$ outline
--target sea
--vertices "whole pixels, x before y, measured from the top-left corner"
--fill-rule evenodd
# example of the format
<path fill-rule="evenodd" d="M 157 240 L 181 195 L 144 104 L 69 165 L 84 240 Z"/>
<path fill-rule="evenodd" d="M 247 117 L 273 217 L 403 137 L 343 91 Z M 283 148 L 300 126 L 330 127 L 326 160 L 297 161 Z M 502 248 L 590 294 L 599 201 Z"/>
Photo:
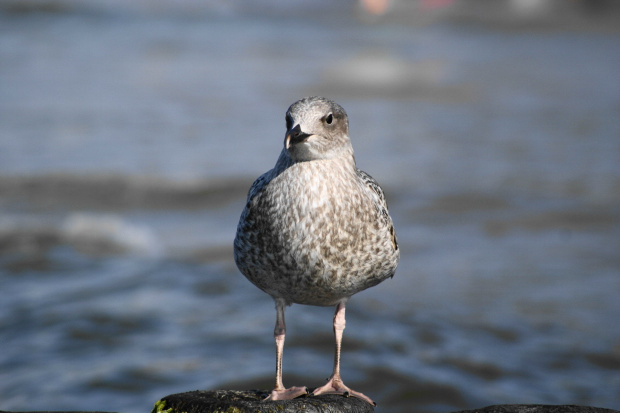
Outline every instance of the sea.
<path fill-rule="evenodd" d="M 275 377 L 274 302 L 246 280 L 233 263 L 232 243 L 251 182 L 274 165 L 284 141 L 286 108 L 302 96 L 321 95 L 334 99 L 347 110 L 357 164 L 384 187 L 401 250 L 401 261 L 394 278 L 350 298 L 342 354 L 342 375 L 346 384 L 376 400 L 378 412 L 446 412 L 506 403 L 577 404 L 620 410 L 620 12 L 608 3 L 571 2 L 527 1 L 494 2 L 464 1 L 392 1 L 380 12 L 355 1 L 143 0 L 1 0 L 0 5 L 0 410 L 147 412 L 165 395 L 201 389 L 271 389 Z M 287 337 L 284 353 L 284 385 L 319 387 L 331 373 L 333 358 L 332 308 L 294 305 L 286 309 Z"/>

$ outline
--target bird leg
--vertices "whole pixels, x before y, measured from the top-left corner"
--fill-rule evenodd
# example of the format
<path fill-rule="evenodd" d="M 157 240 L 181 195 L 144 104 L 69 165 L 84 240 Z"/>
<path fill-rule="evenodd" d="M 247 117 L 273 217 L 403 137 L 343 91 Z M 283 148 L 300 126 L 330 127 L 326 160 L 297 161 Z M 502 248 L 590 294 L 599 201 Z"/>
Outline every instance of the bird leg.
<path fill-rule="evenodd" d="M 333 373 L 326 384 L 314 390 L 312 394 L 316 396 L 322 394 L 342 394 L 346 396 L 354 396 L 362 399 L 374 406 L 377 405 L 370 398 L 361 393 L 352 390 L 343 384 L 340 374 L 340 358 L 342 338 L 346 323 L 345 316 L 345 310 L 346 300 L 342 300 L 336 307 L 333 323 L 336 347 L 335 346 L 334 366 Z"/>
<path fill-rule="evenodd" d="M 275 386 L 270 395 L 264 400 L 286 400 L 295 398 L 301 395 L 307 394 L 307 387 L 293 387 L 286 389 L 283 384 L 282 379 L 282 357 L 284 345 L 286 329 L 284 314 L 285 305 L 286 305 L 285 301 L 280 299 L 276 299 L 276 323 L 274 331 L 274 336 L 276 344 L 276 381 Z"/>

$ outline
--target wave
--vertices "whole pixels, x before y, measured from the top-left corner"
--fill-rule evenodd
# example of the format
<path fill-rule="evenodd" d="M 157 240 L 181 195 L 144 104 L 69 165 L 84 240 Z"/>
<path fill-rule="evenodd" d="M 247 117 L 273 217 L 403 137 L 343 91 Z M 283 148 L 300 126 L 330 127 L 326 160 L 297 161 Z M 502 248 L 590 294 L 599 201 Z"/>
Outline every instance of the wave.
<path fill-rule="evenodd" d="M 60 230 L 63 237 L 69 243 L 76 245 L 87 245 L 96 247 L 99 251 L 102 246 L 114 249 L 130 250 L 134 252 L 146 253 L 150 255 L 156 255 L 161 252 L 161 248 L 154 233 L 145 227 L 129 223 L 117 216 L 108 214 L 100 215 L 77 213 L 66 218 Z"/>
<path fill-rule="evenodd" d="M 62 245 L 69 245 L 84 253 L 102 255 L 110 254 L 135 253 L 151 256 L 161 255 L 162 247 L 156 236 L 149 228 L 128 222 L 119 216 L 110 214 L 72 213 L 58 223 L 41 220 L 0 219 L 0 255 L 9 254 L 27 256 L 38 256 L 45 253 L 54 247 Z"/>
<path fill-rule="evenodd" d="M 147 176 L 132 176 L 116 174 L 92 175 L 57 174 L 22 176 L 0 176 L 0 205 L 25 205 L 29 207 L 107 210 L 128 209 L 197 209 L 224 205 L 230 202 L 244 198 L 251 183 L 251 179 L 234 178 L 228 179 L 200 179 L 179 181 Z"/>

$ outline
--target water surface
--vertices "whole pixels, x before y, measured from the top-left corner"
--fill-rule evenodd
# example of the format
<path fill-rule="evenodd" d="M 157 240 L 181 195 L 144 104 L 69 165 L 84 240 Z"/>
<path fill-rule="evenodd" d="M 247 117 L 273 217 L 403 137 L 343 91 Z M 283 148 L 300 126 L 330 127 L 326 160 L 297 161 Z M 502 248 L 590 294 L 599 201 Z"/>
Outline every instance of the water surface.
<path fill-rule="evenodd" d="M 323 94 L 337 100 L 348 111 L 358 166 L 372 174 L 385 188 L 403 252 L 396 277 L 350 300 L 342 360 L 344 381 L 379 402 L 378 412 L 440 412 L 503 403 L 583 404 L 620 409 L 620 299 L 620 83 L 620 39 L 617 33 L 594 30 L 521 30 L 461 24 L 448 20 L 422 25 L 393 20 L 365 22 L 350 4 L 321 3 L 321 14 L 299 4 L 258 10 L 241 2 L 229 4 L 129 5 L 84 0 L 33 7 L 0 3 L 0 398 L 0 410 L 68 410 L 147 411 L 164 395 L 197 389 L 271 387 L 275 354 L 272 335 L 275 313 L 271 299 L 244 279 L 233 264 L 231 244 L 247 190 L 253 179 L 274 165 L 284 137 L 284 113 L 289 104 L 304 95 Z M 317 387 L 331 372 L 332 346 L 331 308 L 292 306 L 287 311 L 288 332 L 284 360 L 285 384 Z"/>

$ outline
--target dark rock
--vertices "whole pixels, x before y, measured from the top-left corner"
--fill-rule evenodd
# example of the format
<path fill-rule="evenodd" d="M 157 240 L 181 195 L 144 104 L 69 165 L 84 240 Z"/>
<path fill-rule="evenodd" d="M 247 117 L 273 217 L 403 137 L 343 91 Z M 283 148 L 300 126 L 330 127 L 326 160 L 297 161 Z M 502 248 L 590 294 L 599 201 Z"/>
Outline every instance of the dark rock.
<path fill-rule="evenodd" d="M 525 404 L 516 404 L 512 405 L 493 405 L 478 409 L 460 411 L 455 413 L 619 413 L 615 410 L 595 407 L 570 405 L 547 405 Z"/>
<path fill-rule="evenodd" d="M 308 413 L 374 413 L 374 408 L 365 401 L 354 397 L 347 397 L 339 395 L 327 395 L 300 397 L 292 400 L 278 401 L 262 401 L 269 393 L 264 391 L 250 390 L 243 391 L 229 390 L 217 390 L 213 391 L 194 391 L 166 396 L 157 402 L 151 413 L 219 413 L 223 412 L 230 413 L 296 413 L 302 411 Z"/>
<path fill-rule="evenodd" d="M 0 413 L 115 413 L 113 412 L 90 411 L 34 411 L 30 412 L 20 411 L 14 411 L 8 412 L 10 411 L 4 411 L 0 410 Z"/>

